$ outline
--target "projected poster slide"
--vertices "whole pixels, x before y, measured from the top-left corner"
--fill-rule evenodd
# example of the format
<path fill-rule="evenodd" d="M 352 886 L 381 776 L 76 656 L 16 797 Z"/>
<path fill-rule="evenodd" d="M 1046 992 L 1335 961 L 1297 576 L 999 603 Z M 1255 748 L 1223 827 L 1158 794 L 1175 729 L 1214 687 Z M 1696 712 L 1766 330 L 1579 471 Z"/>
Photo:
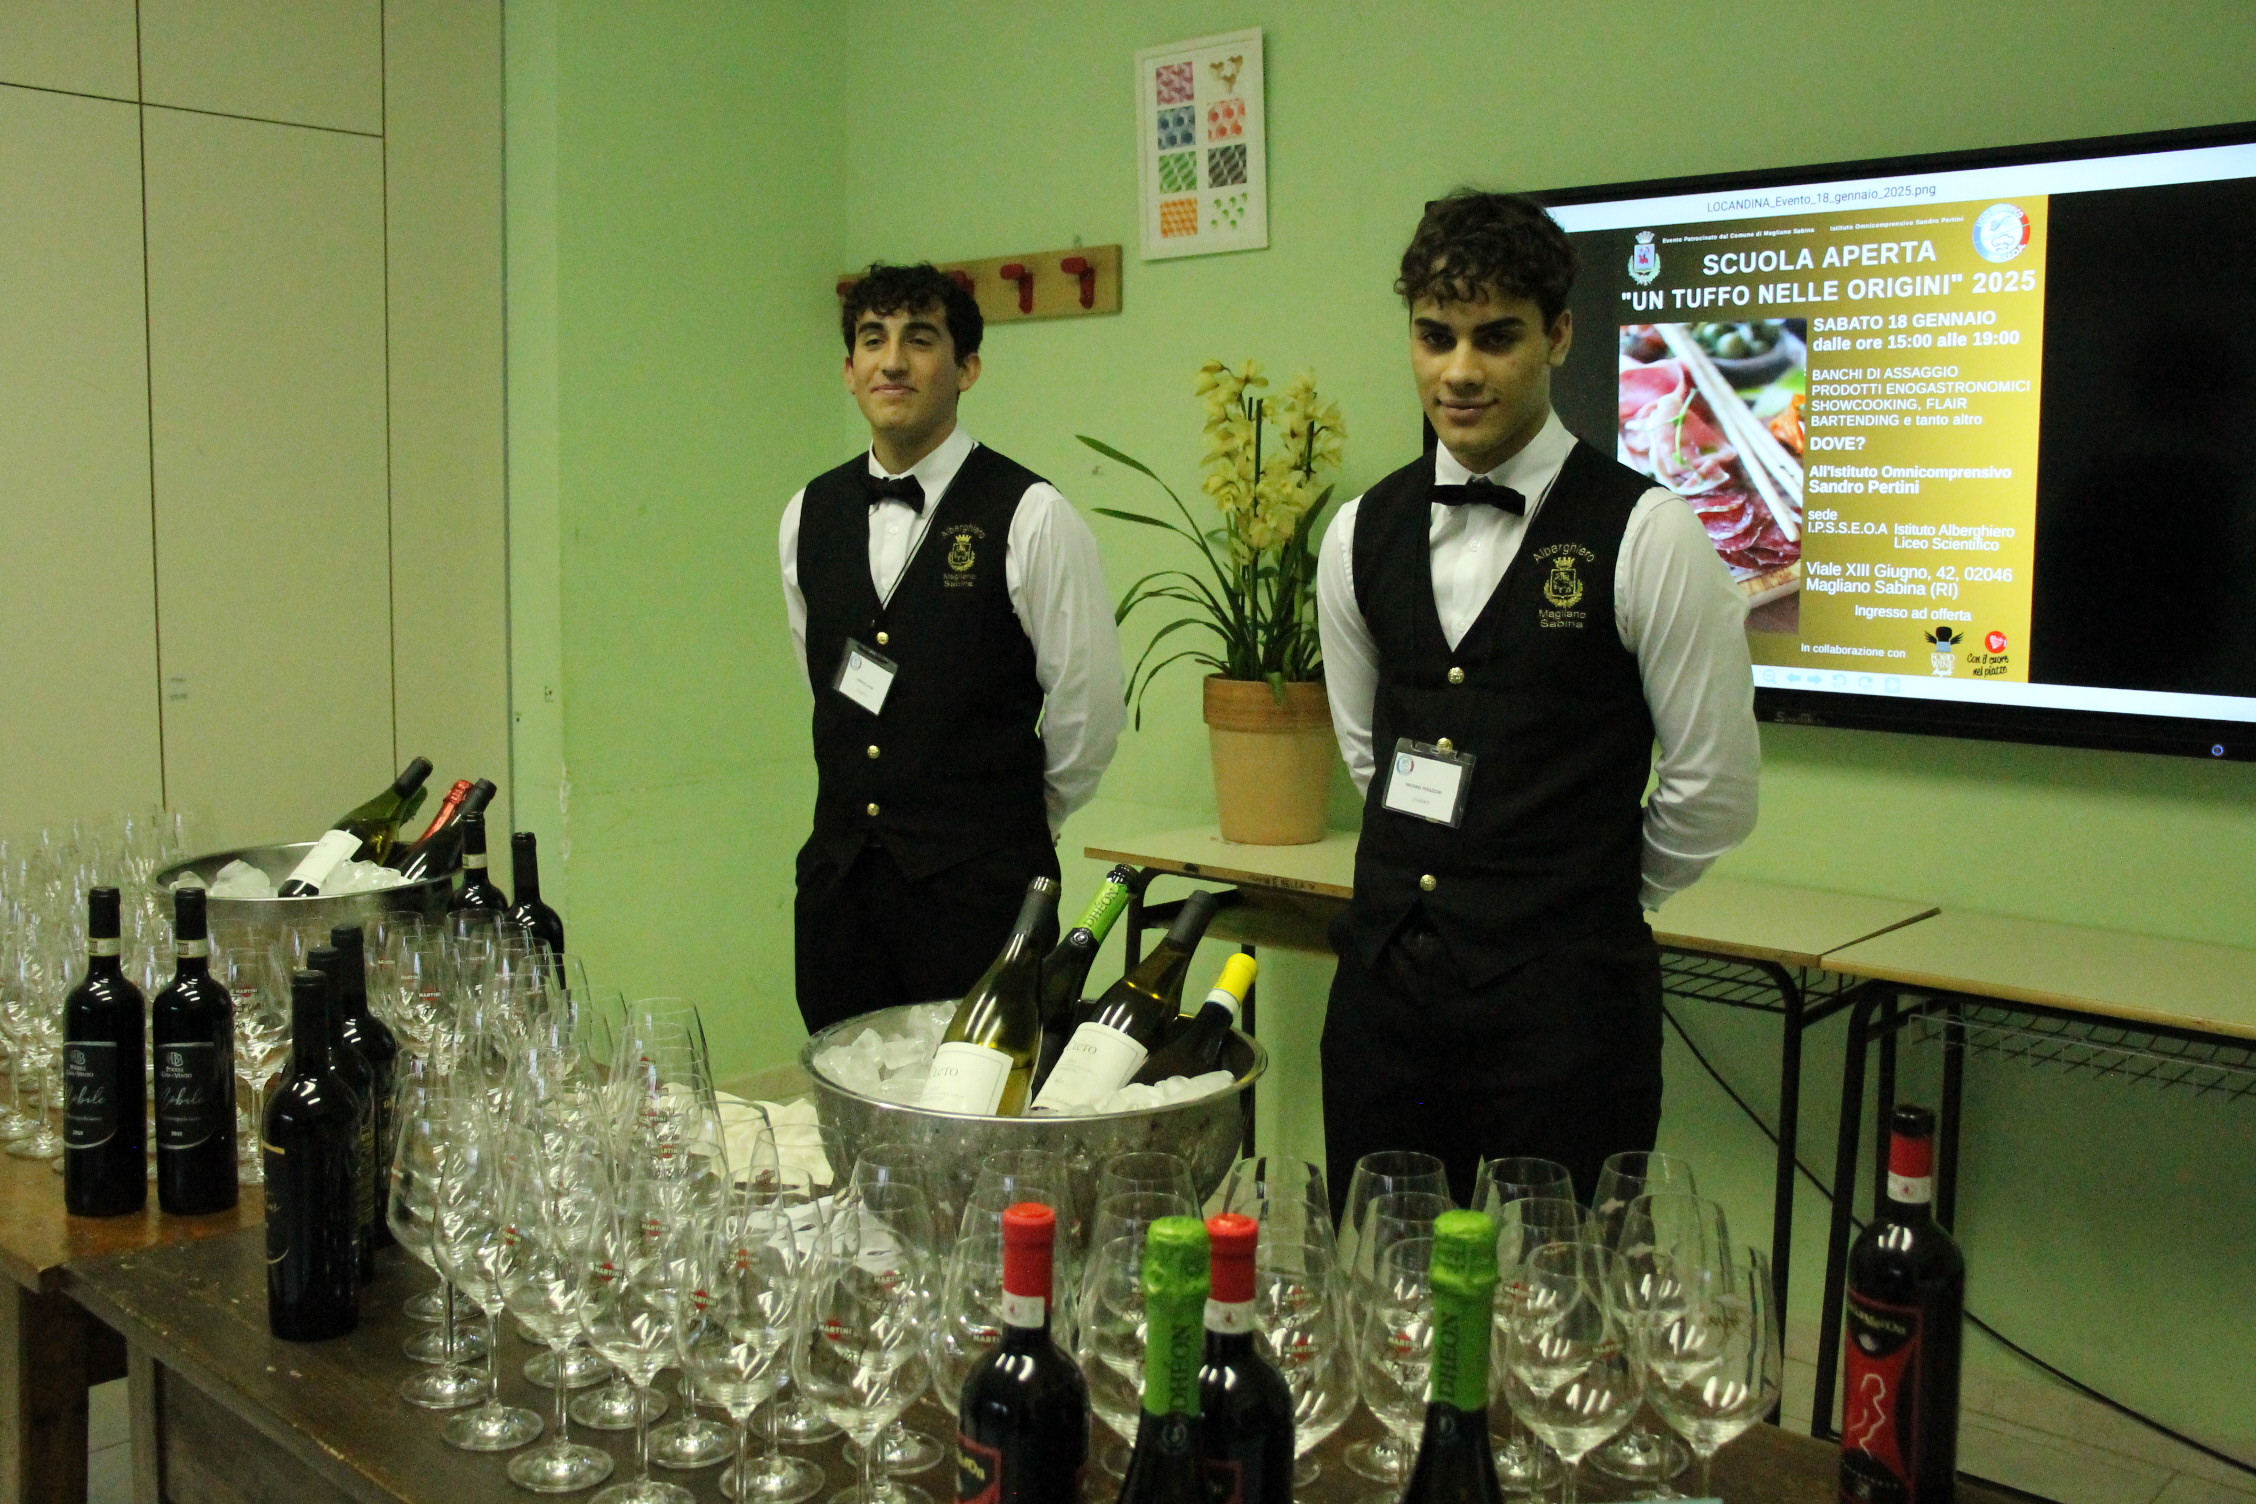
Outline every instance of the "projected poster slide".
<path fill-rule="evenodd" d="M 1583 236 L 1586 277 L 1609 284 L 1606 300 L 1616 313 L 1618 456 L 1688 500 L 1747 598 L 1756 663 L 1784 669 L 1781 685 L 1888 692 L 1907 675 L 2026 682 L 2034 548 L 2047 199 L 2037 197 L 1804 212 Z"/>
<path fill-rule="evenodd" d="M 1143 258 L 1156 259 L 1261 248 L 1268 246 L 1263 35 L 1258 28 L 1145 49 L 1136 55 Z"/>

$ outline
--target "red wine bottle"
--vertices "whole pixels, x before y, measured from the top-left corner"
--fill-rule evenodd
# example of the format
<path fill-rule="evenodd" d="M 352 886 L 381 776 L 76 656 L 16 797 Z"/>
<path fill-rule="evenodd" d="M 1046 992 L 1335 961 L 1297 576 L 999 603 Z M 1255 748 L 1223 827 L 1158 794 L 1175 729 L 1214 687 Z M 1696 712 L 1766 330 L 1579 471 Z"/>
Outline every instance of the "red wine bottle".
<path fill-rule="evenodd" d="M 238 1202 L 233 1055 L 232 1000 L 225 986 L 211 974 L 205 890 L 186 886 L 175 892 L 176 972 L 170 984 L 151 1001 L 150 1024 L 156 1088 L 157 1187 L 160 1209 L 172 1215 L 198 1215 L 232 1208 Z"/>
<path fill-rule="evenodd" d="M 321 972 L 306 969 L 293 975 L 293 1047 L 288 1075 L 268 1103 L 262 1128 L 269 1325 L 274 1337 L 295 1341 L 323 1340 L 352 1332 L 359 1318 L 360 1208 L 358 1181 L 360 1110 L 335 1062 L 329 979 Z"/>
<path fill-rule="evenodd" d="M 394 1241 L 386 1211 L 389 1189 L 389 1160 L 395 1144 L 393 1101 L 396 1065 L 400 1047 L 391 1029 L 369 1009 L 367 998 L 367 967 L 363 926 L 356 923 L 335 926 L 331 933 L 331 947 L 339 956 L 335 964 L 333 1000 L 341 1042 L 364 1059 L 370 1073 L 369 1106 L 372 1126 L 370 1172 L 372 1177 L 371 1246 L 390 1246 Z"/>
<path fill-rule="evenodd" d="M 147 1186 L 144 998 L 123 972 L 120 960 L 120 894 L 115 887 L 94 887 L 88 894 L 88 969 L 67 997 L 63 1008 L 64 1184 L 66 1211 L 75 1216 L 110 1216 L 140 1211 L 146 1204 Z"/>
<path fill-rule="evenodd" d="M 1166 1217 L 1154 1222 L 1147 1235 L 1141 1282 L 1146 1308 L 1145 1383 L 1137 1432 L 1118 1504 L 1208 1504 L 1200 1415 L 1203 1312 L 1210 1290 L 1209 1240 L 1205 1225 L 1193 1217 Z"/>
<path fill-rule="evenodd" d="M 330 1032 L 332 1066 L 359 1113 L 355 1129 L 355 1197 L 360 1274 L 363 1281 L 374 1278 L 375 1162 L 374 1069 L 364 1052 L 348 1037 L 345 996 L 347 980 L 343 954 L 331 945 L 312 950 L 306 957 L 308 967 L 322 973 L 329 983 L 327 1015 Z"/>
<path fill-rule="evenodd" d="M 1075 1016 L 1081 1005 L 1087 978 L 1103 942 L 1129 901 L 1136 874 L 1133 867 L 1123 863 L 1111 869 L 1079 922 L 1066 932 L 1042 963 L 1038 989 L 1044 1039 L 1032 1079 L 1032 1090 L 1038 1093 L 1070 1039 Z"/>
<path fill-rule="evenodd" d="M 976 1362 L 966 1379 L 959 1399 L 958 1500 L 993 1504 L 1079 1504 L 1082 1498 L 1090 1425 L 1090 1401 L 1079 1365 L 1054 1342 L 1050 1322 L 1057 1215 L 1048 1205 L 1021 1202 L 1003 1213 L 1003 1333 L 1000 1343 Z"/>
<path fill-rule="evenodd" d="M 1283 1375 L 1258 1349 L 1255 1328 L 1255 1257 L 1260 1225 L 1248 1216 L 1228 1212 L 1209 1219 L 1211 1287 L 1205 1310 L 1205 1355 L 1200 1377 L 1202 1447 L 1212 1498 L 1240 1504 L 1292 1504 L 1294 1464 L 1294 1401 Z"/>
<path fill-rule="evenodd" d="M 1431 1269 L 1434 1333 L 1429 1395 L 1418 1455 L 1401 1504 L 1503 1504 L 1489 1432 L 1488 1393 L 1494 1294 L 1498 1282 L 1497 1227 L 1487 1215 L 1473 1211 L 1450 1211 L 1435 1219 Z"/>
<path fill-rule="evenodd" d="M 1150 1055 L 1133 1080 L 1149 1085 L 1176 1077 L 1195 1077 L 1221 1068 L 1223 1051 L 1237 1023 L 1246 997 L 1258 972 L 1255 956 L 1241 952 L 1230 957 L 1197 1014 Z"/>
<path fill-rule="evenodd" d="M 496 792 L 496 787 L 490 780 L 478 780 L 470 786 L 461 803 L 446 823 L 426 832 L 415 844 L 396 854 L 391 864 L 411 883 L 453 873 L 461 865 L 464 839 L 463 819 L 472 814 L 482 815 Z"/>
<path fill-rule="evenodd" d="M 461 831 L 463 883 L 448 902 L 448 913 L 488 913 L 497 917 L 507 914 L 510 905 L 506 894 L 491 880 L 488 864 L 485 818 L 483 812 L 462 814 L 456 822 Z"/>
<path fill-rule="evenodd" d="M 1948 1504 L 1954 1498 L 1965 1279 L 1963 1254 L 1931 1214 L 1935 1114 L 1921 1107 L 1900 1103 L 1893 1108 L 1887 1195 L 1881 1215 L 1864 1229 L 1850 1251 L 1847 1278 L 1847 1341 L 1840 1489 L 1843 1504 Z"/>
<path fill-rule="evenodd" d="M 511 836 L 514 903 L 506 914 L 510 921 L 546 948 L 553 957 L 565 954 L 564 926 L 559 915 L 540 898 L 536 834 L 532 832 L 516 832 Z"/>

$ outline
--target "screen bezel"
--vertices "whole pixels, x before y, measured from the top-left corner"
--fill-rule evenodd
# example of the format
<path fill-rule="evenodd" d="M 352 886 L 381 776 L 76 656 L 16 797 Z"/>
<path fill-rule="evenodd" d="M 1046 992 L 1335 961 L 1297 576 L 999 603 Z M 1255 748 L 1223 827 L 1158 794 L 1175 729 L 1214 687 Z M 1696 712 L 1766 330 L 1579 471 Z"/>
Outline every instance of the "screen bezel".
<path fill-rule="evenodd" d="M 2141 713 L 1973 704 L 1858 694 L 1779 689 L 1755 685 L 1756 718 L 1776 724 L 1893 732 L 2239 761 L 2256 761 L 2256 723 L 2175 718 Z M 2018 165 L 2256 142 L 2256 120 L 2210 126 L 2019 145 L 1702 174 L 1536 191 L 1528 195 L 1546 207 L 1974 168 Z"/>

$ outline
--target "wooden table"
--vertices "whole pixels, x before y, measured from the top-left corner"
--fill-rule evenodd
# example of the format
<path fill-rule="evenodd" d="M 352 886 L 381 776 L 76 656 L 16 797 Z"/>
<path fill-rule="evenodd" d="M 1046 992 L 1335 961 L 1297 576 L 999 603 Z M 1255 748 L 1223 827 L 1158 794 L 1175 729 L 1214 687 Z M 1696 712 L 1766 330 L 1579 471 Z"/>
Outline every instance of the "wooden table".
<path fill-rule="evenodd" d="M 78 1218 L 64 1214 L 61 1177 L 48 1163 L 0 1155 L 0 1268 L 8 1277 L 0 1292 L 0 1504 L 83 1504 L 86 1499 L 88 1386 L 125 1375 L 124 1352 L 115 1335 L 84 1312 L 63 1289 L 65 1266 L 125 1251 L 231 1231 L 264 1215 L 257 1187 L 245 1188 L 245 1201 L 235 1211 L 196 1218 L 166 1218 L 156 1210 L 154 1190 L 144 1213 L 110 1218 Z"/>
<path fill-rule="evenodd" d="M 1785 1302 L 1790 1280 L 1803 1037 L 1807 1030 L 1845 1007 L 1845 986 L 1827 991 L 1824 957 L 1860 942 L 1927 921 L 1938 912 L 1934 905 L 1711 876 L 1672 898 L 1650 921 L 1664 953 L 1666 979 L 1671 996 L 1775 1013 L 1781 1018 L 1778 1145 L 1775 1158 L 1772 1267 L 1779 1300 Z M 1218 914 L 1210 933 L 1220 938 L 1330 953 L 1325 928 L 1353 896 L 1354 833 L 1334 832 L 1312 845 L 1269 847 L 1224 842 L 1215 826 L 1172 831 L 1085 851 L 1088 857 L 1133 865 L 1140 871 L 1127 917 L 1129 964 L 1134 965 L 1143 928 L 1170 921 L 1176 905 L 1149 905 L 1145 893 L 1154 877 L 1166 875 L 1233 884 L 1235 902 Z M 1243 1018 L 1247 1032 L 1256 1032 L 1256 1006 L 1250 993 Z"/>
<path fill-rule="evenodd" d="M 266 1335 L 261 1242 L 254 1231 L 225 1238 L 117 1256 L 74 1268 L 70 1287 L 77 1298 L 124 1334 L 133 1355 L 135 1504 L 332 1504 L 473 1504 L 527 1499 L 505 1476 L 507 1456 L 458 1452 L 440 1439 L 443 1416 L 409 1407 L 394 1392 L 413 1367 L 398 1345 L 414 1328 L 398 1309 L 428 1278 L 398 1249 L 383 1254 L 358 1333 L 329 1343 L 279 1343 Z M 1761 1425 L 1725 1449 L 1717 1461 L 1717 1484 L 1729 1504 L 1833 1504 L 1837 1496 L 1835 1448 Z M 1374 1491 L 1338 1460 L 1346 1445 L 1373 1427 L 1367 1411 L 1318 1450 L 1323 1475 L 1300 1496 L 1310 1504 L 1344 1504 Z M 532 1390 L 517 1371 L 531 1351 L 506 1336 L 502 1353 L 504 1398 L 549 1413 L 547 1397 Z M 607 1447 L 620 1462 L 613 1479 L 632 1477 L 632 1434 L 575 1431 L 574 1437 Z M 659 1475 L 690 1488 L 701 1504 L 723 1504 L 716 1468 Z M 820 1500 L 853 1477 L 836 1443 L 805 1449 L 829 1474 Z M 927 1399 L 907 1418 L 920 1429 L 946 1434 L 951 1419 Z M 953 1478 L 938 1468 L 910 1480 L 936 1498 L 950 1495 Z M 1966 1504 L 2007 1504 L 2007 1495 L 1965 1484 Z M 1111 1482 L 1092 1477 L 1091 1501 L 1110 1498 Z M 1601 1486 L 1588 1491 L 1593 1501 L 1619 1497 Z"/>
<path fill-rule="evenodd" d="M 2038 1059 L 2081 1059 L 2120 1077 L 2200 1085 L 2221 1048 L 2237 1080 L 2256 1074 L 2256 949 L 2187 942 L 1979 913 L 1953 912 L 1840 949 L 1823 957 L 1823 968 L 1849 985 L 1851 1001 L 1814 1413 L 1822 1435 L 1831 1412 L 1869 1046 L 1881 1047 L 1876 1132 L 1883 1145 L 1894 1096 L 1894 1046 L 1899 1029 L 1919 1018 L 1938 1019 L 1944 1044 L 1942 1105 L 1939 1115 L 1935 1213 L 1946 1228 L 1954 1223 L 1967 1041 Z M 1873 1205 L 1884 1197 L 1886 1154 L 1875 1155 Z"/>

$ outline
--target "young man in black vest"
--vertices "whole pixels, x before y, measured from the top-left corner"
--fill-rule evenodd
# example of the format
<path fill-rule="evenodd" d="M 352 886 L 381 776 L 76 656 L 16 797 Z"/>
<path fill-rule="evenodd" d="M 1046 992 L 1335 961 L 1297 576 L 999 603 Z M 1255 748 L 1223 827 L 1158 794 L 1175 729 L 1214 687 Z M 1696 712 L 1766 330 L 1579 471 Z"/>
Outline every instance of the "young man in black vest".
<path fill-rule="evenodd" d="M 796 997 L 809 1032 L 877 1007 L 955 997 L 968 989 L 999 950 L 1034 875 L 1059 876 L 1054 833 L 1092 794 L 1115 746 L 1123 718 L 1117 637 L 1093 534 L 1058 491 L 1029 470 L 976 443 L 957 423 L 958 400 L 979 378 L 982 317 L 973 295 L 931 266 L 872 266 L 842 300 L 846 384 L 871 428 L 871 448 L 814 480 L 787 505 L 779 541 L 790 626 L 814 693 L 813 735 L 819 785 L 812 836 L 797 857 Z"/>
<path fill-rule="evenodd" d="M 1398 290 L 1410 308 L 1412 374 L 1440 445 L 1343 507 L 1321 545 L 1318 606 L 1330 698 L 1341 750 L 1367 799 L 1351 905 L 1332 931 L 1340 956 L 1322 1042 L 1326 1144 L 1336 1198 L 1364 1153 L 1411 1148 L 1440 1155 L 1462 1203 L 1482 1156 L 1535 1154 L 1565 1163 L 1586 1198 L 1608 1154 L 1653 1147 L 1662 1096 L 1658 953 L 1642 913 L 1690 883 L 1753 828 L 1759 764 L 1741 599 L 1688 505 L 1569 433 L 1550 408 L 1550 377 L 1572 348 L 1573 250 L 1552 219 L 1528 199 L 1463 191 L 1430 205 L 1402 262 Z"/>

